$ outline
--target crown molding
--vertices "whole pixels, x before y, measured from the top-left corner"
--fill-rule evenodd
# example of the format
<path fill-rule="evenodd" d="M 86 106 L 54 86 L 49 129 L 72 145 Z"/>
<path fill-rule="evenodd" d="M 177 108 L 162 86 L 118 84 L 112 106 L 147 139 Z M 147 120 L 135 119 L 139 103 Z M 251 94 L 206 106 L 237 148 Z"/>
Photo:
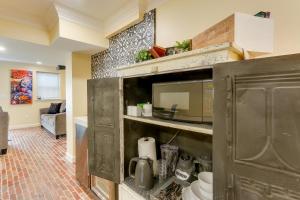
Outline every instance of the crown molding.
<path fill-rule="evenodd" d="M 79 25 L 96 30 L 97 31 L 103 30 L 103 22 L 97 19 L 83 14 L 79 12 L 65 6 L 58 3 L 54 3 L 54 6 L 55 8 L 59 19 L 62 19 Z"/>
<path fill-rule="evenodd" d="M 48 31 L 52 31 L 55 27 L 56 26 L 57 26 L 59 20 L 57 11 L 54 5 L 52 3 L 51 5 L 47 11 L 45 15 L 45 16 L 44 20 L 48 29 Z"/>
<path fill-rule="evenodd" d="M 117 11 L 112 15 L 106 19 L 104 23 L 105 37 L 108 38 L 113 36 L 119 33 L 136 24 L 143 20 L 147 5 L 146 0 L 132 0 L 127 4 Z"/>

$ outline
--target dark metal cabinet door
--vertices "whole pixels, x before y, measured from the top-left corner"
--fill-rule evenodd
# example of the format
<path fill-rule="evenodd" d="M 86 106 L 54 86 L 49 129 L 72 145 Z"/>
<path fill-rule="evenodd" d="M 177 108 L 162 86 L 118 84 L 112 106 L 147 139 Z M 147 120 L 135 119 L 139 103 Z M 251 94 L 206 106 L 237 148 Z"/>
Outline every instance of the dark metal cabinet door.
<path fill-rule="evenodd" d="M 119 78 L 109 78 L 107 79 L 97 79 L 88 81 L 88 140 L 89 166 L 90 174 L 118 183 L 120 182 L 120 97 L 120 85 L 121 83 Z"/>
<path fill-rule="evenodd" d="M 214 134 L 213 138 L 214 166 L 214 200 L 300 200 L 300 194 L 300 54 L 292 55 L 244 61 L 217 65 L 214 69 L 214 85 L 215 91 L 214 114 Z"/>

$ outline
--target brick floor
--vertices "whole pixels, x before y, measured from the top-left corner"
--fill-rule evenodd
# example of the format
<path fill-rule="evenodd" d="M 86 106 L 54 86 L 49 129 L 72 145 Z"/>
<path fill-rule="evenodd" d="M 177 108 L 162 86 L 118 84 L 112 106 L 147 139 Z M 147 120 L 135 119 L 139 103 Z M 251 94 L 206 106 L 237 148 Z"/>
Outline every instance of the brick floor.
<path fill-rule="evenodd" d="M 40 128 L 30 128 L 10 131 L 9 136 L 10 141 L 9 142 L 8 154 L 0 157 L 0 200 L 14 199 L 18 200 L 45 199 L 49 200 L 64 199 L 68 200 L 77 199 L 91 199 L 78 184 L 75 178 L 74 164 L 69 163 L 65 160 L 66 146 L 66 138 L 64 137 L 57 140 L 47 132 Z"/>

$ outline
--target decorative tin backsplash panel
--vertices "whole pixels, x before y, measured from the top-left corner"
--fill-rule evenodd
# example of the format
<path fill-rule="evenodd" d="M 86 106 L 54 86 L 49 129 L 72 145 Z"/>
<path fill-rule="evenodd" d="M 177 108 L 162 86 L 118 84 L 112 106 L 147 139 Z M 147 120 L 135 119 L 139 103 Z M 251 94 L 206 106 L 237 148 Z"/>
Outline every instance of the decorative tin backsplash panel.
<path fill-rule="evenodd" d="M 138 24 L 133 26 L 128 29 L 109 39 L 109 48 L 92 56 L 92 79 L 98 78 L 113 77 L 117 77 L 116 67 L 124 65 L 131 64 L 135 62 L 135 54 L 139 51 L 143 49 L 148 49 L 155 44 L 155 18 L 156 14 L 155 9 L 145 14 L 144 20 Z"/>

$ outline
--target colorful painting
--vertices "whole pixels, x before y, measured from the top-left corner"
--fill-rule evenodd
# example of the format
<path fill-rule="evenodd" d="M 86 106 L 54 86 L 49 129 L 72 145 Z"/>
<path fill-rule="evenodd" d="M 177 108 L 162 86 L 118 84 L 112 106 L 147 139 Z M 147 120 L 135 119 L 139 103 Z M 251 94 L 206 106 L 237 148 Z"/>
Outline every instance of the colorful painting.
<path fill-rule="evenodd" d="M 25 70 L 21 70 L 13 69 L 11 72 L 11 103 L 12 105 L 25 104 L 32 104 L 32 71 Z"/>

